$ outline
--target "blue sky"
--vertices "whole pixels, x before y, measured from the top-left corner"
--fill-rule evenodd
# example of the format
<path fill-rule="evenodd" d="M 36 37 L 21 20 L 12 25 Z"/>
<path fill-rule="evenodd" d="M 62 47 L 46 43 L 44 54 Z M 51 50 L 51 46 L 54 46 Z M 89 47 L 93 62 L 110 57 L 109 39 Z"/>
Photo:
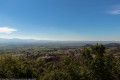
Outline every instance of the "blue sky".
<path fill-rule="evenodd" d="M 12 38 L 29 39 L 48 40 L 72 40 L 79 41 L 83 40 L 88 41 L 88 40 L 93 41 L 110 40 L 108 41 L 115 40 L 120 40 L 120 13 L 120 0 L 0 0 L 0 38 Z"/>

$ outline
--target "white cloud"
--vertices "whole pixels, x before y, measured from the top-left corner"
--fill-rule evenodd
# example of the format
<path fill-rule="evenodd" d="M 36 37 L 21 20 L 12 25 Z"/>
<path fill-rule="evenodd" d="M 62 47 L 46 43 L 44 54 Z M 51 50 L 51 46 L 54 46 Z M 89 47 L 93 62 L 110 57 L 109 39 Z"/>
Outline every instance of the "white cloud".
<path fill-rule="evenodd" d="M 115 15 L 120 15 L 120 9 L 116 10 L 113 10 L 108 13 Z"/>
<path fill-rule="evenodd" d="M 109 14 L 116 15 L 120 15 L 120 5 L 116 5 L 112 6 L 110 11 L 108 11 Z"/>
<path fill-rule="evenodd" d="M 4 27 L 0 27 L 0 33 L 5 33 L 9 34 L 15 31 L 18 31 L 16 29 L 12 28 Z"/>

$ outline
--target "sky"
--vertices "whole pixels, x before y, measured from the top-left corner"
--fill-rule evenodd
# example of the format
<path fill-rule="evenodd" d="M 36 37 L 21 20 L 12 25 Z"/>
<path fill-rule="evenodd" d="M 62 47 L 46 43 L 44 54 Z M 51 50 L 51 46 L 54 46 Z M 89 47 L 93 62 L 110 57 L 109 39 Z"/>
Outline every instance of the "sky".
<path fill-rule="evenodd" d="M 45 40 L 49 40 L 76 41 L 120 41 L 120 0 L 0 0 L 0 38 L 13 38 L 28 39 Z"/>

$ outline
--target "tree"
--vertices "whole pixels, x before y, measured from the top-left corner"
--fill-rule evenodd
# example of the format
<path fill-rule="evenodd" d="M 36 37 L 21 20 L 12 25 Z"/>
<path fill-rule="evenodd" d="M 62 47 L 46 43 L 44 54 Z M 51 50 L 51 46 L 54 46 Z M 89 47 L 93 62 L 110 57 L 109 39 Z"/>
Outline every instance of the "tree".
<path fill-rule="evenodd" d="M 103 56 L 104 52 L 105 52 L 105 48 L 104 45 L 100 44 L 95 44 L 97 45 L 91 46 L 91 53 L 93 54 L 97 54 L 101 56 Z"/>

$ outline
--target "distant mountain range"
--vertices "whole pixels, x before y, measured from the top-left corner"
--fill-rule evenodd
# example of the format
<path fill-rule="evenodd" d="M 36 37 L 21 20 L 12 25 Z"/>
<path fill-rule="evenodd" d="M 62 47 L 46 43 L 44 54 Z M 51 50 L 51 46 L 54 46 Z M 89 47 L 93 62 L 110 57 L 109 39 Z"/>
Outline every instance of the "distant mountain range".
<path fill-rule="evenodd" d="M 69 43 L 80 44 L 78 43 L 87 44 L 96 44 L 97 43 L 102 44 L 115 43 L 120 43 L 120 41 L 59 41 L 45 40 L 41 40 L 27 39 L 20 39 L 14 38 L 12 39 L 0 38 L 0 43 Z"/>
<path fill-rule="evenodd" d="M 0 38 L 0 43 L 31 43 L 42 42 L 40 43 L 49 42 L 45 40 L 40 40 L 28 39 L 20 39 L 14 38 L 12 39 Z"/>

